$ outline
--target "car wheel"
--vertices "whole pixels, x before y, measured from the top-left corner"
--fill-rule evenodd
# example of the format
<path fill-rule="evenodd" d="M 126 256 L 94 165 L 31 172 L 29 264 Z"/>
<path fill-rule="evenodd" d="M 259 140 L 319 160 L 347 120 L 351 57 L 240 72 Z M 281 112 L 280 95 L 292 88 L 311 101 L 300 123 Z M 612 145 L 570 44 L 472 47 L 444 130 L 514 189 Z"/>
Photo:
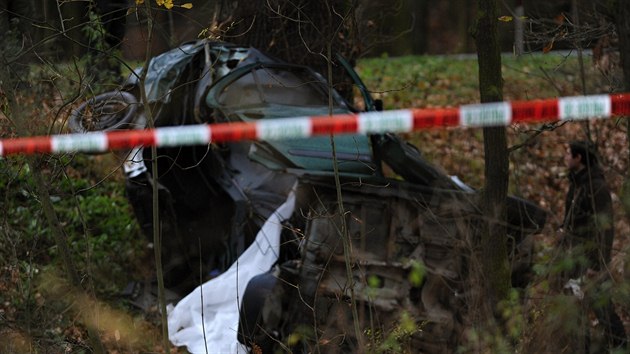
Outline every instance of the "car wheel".
<path fill-rule="evenodd" d="M 107 131 L 128 128 L 133 121 L 138 108 L 138 102 L 134 95 L 128 92 L 122 91 L 113 91 L 98 95 L 82 103 L 77 109 L 73 110 L 69 118 L 68 127 L 72 133 L 84 133 L 96 131 Z"/>

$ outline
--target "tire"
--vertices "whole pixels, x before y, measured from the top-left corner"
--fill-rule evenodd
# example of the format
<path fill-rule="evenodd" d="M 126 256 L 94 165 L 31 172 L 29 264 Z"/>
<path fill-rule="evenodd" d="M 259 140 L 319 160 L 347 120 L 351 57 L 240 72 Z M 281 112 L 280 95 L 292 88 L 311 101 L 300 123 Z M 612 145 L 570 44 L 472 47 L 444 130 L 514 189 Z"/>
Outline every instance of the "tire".
<path fill-rule="evenodd" d="M 75 110 L 73 110 L 69 118 L 68 127 L 72 133 L 84 133 L 96 131 L 109 131 L 129 128 L 135 117 L 139 105 L 135 96 L 128 92 L 122 91 L 110 91 L 96 96 L 84 102 Z"/>

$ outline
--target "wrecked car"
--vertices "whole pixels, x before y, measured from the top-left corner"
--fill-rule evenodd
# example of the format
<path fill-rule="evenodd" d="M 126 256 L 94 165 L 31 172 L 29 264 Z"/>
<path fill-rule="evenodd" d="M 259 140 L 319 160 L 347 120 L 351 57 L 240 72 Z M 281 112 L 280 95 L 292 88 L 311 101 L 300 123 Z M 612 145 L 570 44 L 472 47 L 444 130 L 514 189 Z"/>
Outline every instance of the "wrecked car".
<path fill-rule="evenodd" d="M 471 239 L 480 231 L 479 193 L 427 161 L 418 149 L 394 134 L 346 135 L 267 141 L 241 141 L 200 146 L 157 148 L 157 178 L 151 177 L 151 149 L 137 148 L 129 151 L 124 167 L 127 195 L 143 232 L 152 240 L 152 183 L 158 183 L 159 211 L 166 287 L 174 303 L 203 283 L 219 278 L 233 267 L 246 250 L 260 246 L 259 238 L 267 222 L 291 199 L 293 204 L 287 216 L 277 221 L 279 243 L 269 267 L 250 276 L 239 291 L 238 305 L 237 328 L 229 328 L 242 351 L 271 352 L 279 348 L 308 353 L 316 347 L 325 352 L 355 352 L 359 341 L 353 328 L 355 319 L 369 346 L 380 342 L 407 317 L 417 328 L 400 340 L 420 352 L 451 352 L 461 330 L 461 316 L 466 307 L 466 286 Z M 357 108 L 329 84 L 322 75 L 305 66 L 290 64 L 248 47 L 202 40 L 186 44 L 151 59 L 146 75 L 145 88 L 149 108 L 140 104 L 139 70 L 118 91 L 102 94 L 86 102 L 70 116 L 70 128 L 76 132 L 121 129 L 145 129 L 147 110 L 151 109 L 156 127 L 209 123 L 247 122 L 256 120 L 359 112 Z M 525 285 L 531 264 L 531 235 L 541 230 L 546 220 L 545 212 L 530 201 L 511 196 L 508 200 L 509 243 L 514 285 Z M 335 64 L 344 66 L 362 100 L 361 106 L 368 111 L 381 109 L 350 66 L 339 56 Z M 202 297 L 211 298 L 217 294 L 205 293 Z M 212 320 L 211 309 L 205 315 Z"/>

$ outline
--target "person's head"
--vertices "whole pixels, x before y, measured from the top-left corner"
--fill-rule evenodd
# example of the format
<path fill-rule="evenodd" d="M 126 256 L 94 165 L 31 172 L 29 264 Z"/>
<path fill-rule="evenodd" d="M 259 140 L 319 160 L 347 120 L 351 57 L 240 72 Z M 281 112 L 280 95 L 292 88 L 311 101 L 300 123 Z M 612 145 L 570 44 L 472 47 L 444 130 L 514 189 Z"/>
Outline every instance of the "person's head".
<path fill-rule="evenodd" d="M 590 168 L 598 166 L 598 161 L 596 153 L 593 144 L 587 141 L 574 141 L 569 144 L 565 158 L 565 163 L 570 170 L 574 171 L 578 171 L 585 167 Z"/>

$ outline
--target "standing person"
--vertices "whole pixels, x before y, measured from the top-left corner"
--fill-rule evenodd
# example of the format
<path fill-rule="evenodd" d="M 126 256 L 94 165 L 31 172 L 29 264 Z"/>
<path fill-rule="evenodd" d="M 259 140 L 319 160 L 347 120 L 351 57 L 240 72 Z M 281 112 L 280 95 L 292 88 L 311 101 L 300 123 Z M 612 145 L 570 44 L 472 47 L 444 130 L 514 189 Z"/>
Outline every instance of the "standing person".
<path fill-rule="evenodd" d="M 569 171 L 570 186 L 566 197 L 564 227 L 566 233 L 564 242 L 578 263 L 571 272 L 571 278 L 582 278 L 593 279 L 594 283 L 591 292 L 587 292 L 586 297 L 587 302 L 604 328 L 606 343 L 610 350 L 627 347 L 627 341 L 624 327 L 622 322 L 616 313 L 608 295 L 603 293 L 602 284 L 605 280 L 610 279 L 607 266 L 611 259 L 611 252 L 614 235 L 612 202 L 609 189 L 600 166 L 593 146 L 589 142 L 575 141 L 570 143 L 565 156 L 565 163 Z M 580 258 L 586 260 L 581 263 Z"/>

